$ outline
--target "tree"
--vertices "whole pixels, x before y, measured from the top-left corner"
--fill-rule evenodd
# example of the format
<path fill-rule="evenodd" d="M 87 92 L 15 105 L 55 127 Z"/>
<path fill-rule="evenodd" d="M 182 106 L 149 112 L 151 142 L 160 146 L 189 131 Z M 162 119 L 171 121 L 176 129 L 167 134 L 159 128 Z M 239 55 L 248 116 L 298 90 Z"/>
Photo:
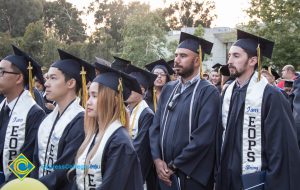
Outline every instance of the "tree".
<path fill-rule="evenodd" d="M 180 29 L 183 27 L 195 27 L 199 25 L 201 25 L 204 27 L 210 27 L 212 22 L 216 17 L 216 15 L 212 12 L 215 8 L 215 4 L 213 1 L 209 0 L 204 0 L 200 1 L 194 0 L 182 0 L 184 1 L 179 1 L 172 3 L 169 7 L 165 9 L 165 11 L 164 15 L 165 15 L 170 28 L 175 30 Z"/>
<path fill-rule="evenodd" d="M 251 4 L 250 8 L 246 11 L 249 15 L 250 19 L 249 23 L 245 26 L 247 30 L 258 35 L 266 38 L 275 41 L 275 45 L 271 62 L 275 65 L 280 68 L 287 64 L 291 64 L 300 70 L 300 63 L 299 65 L 300 55 L 300 43 L 299 45 L 300 37 L 300 4 L 298 0 L 251 0 Z M 266 61 L 263 62 L 270 62 L 270 60 Z"/>
<path fill-rule="evenodd" d="M 0 31 L 3 32 L 7 32 L 13 37 L 23 36 L 26 26 L 30 23 L 37 21 L 37 20 L 41 19 L 43 8 L 43 1 L 39 0 L 0 0 Z"/>
<path fill-rule="evenodd" d="M 42 53 L 43 45 L 46 37 L 43 21 L 41 20 L 34 23 L 30 23 L 26 28 L 26 29 L 25 33 L 22 39 L 21 47 L 27 52 L 31 52 L 30 53 L 33 57 L 39 61 L 41 61 L 42 55 L 43 57 L 43 51 Z"/>
<path fill-rule="evenodd" d="M 86 27 L 83 23 L 81 18 L 80 17 L 82 13 L 82 12 L 77 10 L 73 5 L 73 4 L 66 2 L 66 0 L 59 0 L 51 2 L 50 1 L 45 3 L 44 8 L 44 23 L 46 27 L 50 30 L 50 32 L 56 33 L 60 40 L 65 42 L 69 44 L 72 42 L 83 42 L 86 38 L 85 27 Z"/>
<path fill-rule="evenodd" d="M 144 8 L 131 14 L 125 21 L 125 25 L 121 32 L 123 39 L 124 37 L 123 46 L 123 50 L 121 56 L 126 59 L 130 60 L 136 65 L 141 67 L 148 63 L 165 57 L 166 51 L 166 41 L 165 36 L 166 32 L 160 27 L 164 21 L 160 16 L 151 12 L 149 6 L 145 6 Z"/>

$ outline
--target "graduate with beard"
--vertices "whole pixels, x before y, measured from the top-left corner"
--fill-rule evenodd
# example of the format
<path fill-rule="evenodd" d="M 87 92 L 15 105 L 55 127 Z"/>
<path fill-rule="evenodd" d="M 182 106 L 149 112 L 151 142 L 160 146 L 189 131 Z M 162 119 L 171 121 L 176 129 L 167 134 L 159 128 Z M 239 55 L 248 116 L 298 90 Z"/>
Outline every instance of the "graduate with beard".
<path fill-rule="evenodd" d="M 166 84 L 161 93 L 157 111 L 154 116 L 153 123 L 150 129 L 150 143 L 152 155 L 160 181 L 160 186 L 162 190 L 175 189 L 188 190 L 192 189 L 203 190 L 209 190 L 213 189 L 213 174 L 215 163 L 215 147 L 217 123 L 218 123 L 217 115 L 219 114 L 219 92 L 209 81 L 202 79 L 202 62 L 204 53 L 210 54 L 213 44 L 205 40 L 189 34 L 182 32 L 180 36 L 180 43 L 175 52 L 175 68 L 179 76 L 181 76 L 180 80 L 170 82 Z"/>
<path fill-rule="evenodd" d="M 300 153 L 298 148 L 294 121 L 289 103 L 280 91 L 271 86 L 264 77 L 260 76 L 261 66 L 260 60 L 262 56 L 271 58 L 274 43 L 270 41 L 242 31 L 237 30 L 238 39 L 232 46 L 229 51 L 229 56 L 228 63 L 231 75 L 235 76 L 236 80 L 228 86 L 223 97 L 221 127 L 223 128 L 222 143 L 220 162 L 217 175 L 216 190 L 236 190 L 252 188 L 269 190 L 282 189 L 297 190 L 300 186 Z M 258 66 L 258 72 L 254 71 Z"/>

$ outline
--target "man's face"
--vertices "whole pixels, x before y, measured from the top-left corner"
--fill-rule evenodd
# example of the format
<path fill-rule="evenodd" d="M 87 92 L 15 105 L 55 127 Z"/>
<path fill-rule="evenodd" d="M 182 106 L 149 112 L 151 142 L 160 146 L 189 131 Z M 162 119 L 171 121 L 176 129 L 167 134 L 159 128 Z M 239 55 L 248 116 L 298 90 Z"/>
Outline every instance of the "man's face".
<path fill-rule="evenodd" d="M 174 66 L 176 71 L 177 71 L 177 74 L 184 78 L 186 78 L 194 74 L 195 67 L 196 68 L 200 66 L 197 64 L 195 64 L 198 60 L 197 54 L 194 52 L 190 50 L 182 48 L 177 48 L 175 52 Z"/>
<path fill-rule="evenodd" d="M 235 77 L 239 77 L 243 75 L 249 68 L 249 64 L 248 63 L 249 59 L 247 53 L 241 48 L 236 46 L 232 46 L 229 51 L 228 58 L 228 66 L 230 73 L 231 76 Z"/>
<path fill-rule="evenodd" d="M 288 68 L 285 66 L 284 68 L 283 66 L 282 73 L 282 78 L 285 79 L 290 79 L 288 80 L 292 79 L 292 76 Z"/>
<path fill-rule="evenodd" d="M 67 92 L 68 89 L 67 82 L 65 82 L 65 77 L 62 72 L 58 69 L 54 67 L 50 67 L 48 73 L 48 78 L 46 82 L 45 83 L 45 90 L 47 99 L 52 101 L 56 101 L 60 100 L 64 97 Z M 69 80 L 73 80 L 75 79 L 71 79 Z"/>
<path fill-rule="evenodd" d="M 12 69 L 12 63 L 6 60 L 2 60 L 0 63 L 0 92 L 1 93 L 5 95 L 9 93 L 14 89 L 21 74 L 22 73 L 16 74 Z M 8 72 L 13 72 L 11 73 L 6 73 Z M 3 73 L 3 76 L 1 76 L 2 75 Z"/>

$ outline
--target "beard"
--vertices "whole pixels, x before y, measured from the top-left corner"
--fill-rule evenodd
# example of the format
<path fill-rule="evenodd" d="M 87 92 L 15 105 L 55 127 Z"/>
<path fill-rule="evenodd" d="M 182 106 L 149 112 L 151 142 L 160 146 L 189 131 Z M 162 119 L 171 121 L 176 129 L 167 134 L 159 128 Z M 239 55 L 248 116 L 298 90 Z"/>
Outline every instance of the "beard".
<path fill-rule="evenodd" d="M 240 70 L 237 70 L 237 68 L 231 65 L 228 66 L 231 78 L 232 77 L 233 77 L 237 78 L 241 76 L 245 73 L 247 69 L 247 65 L 248 61 L 246 61 L 243 65 L 242 69 L 241 67 Z"/>
<path fill-rule="evenodd" d="M 192 75 L 193 75 L 194 71 L 194 58 L 191 63 L 191 64 L 184 68 L 185 67 L 179 67 L 181 66 L 176 67 L 178 68 L 177 70 L 177 74 L 183 78 L 187 78 Z"/>

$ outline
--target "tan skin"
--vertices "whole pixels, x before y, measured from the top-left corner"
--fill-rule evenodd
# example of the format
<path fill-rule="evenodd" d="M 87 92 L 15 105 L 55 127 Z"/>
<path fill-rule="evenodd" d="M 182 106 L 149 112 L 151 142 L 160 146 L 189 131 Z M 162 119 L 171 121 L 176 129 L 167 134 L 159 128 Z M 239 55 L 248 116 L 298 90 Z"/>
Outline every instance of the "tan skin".
<path fill-rule="evenodd" d="M 75 90 L 76 86 L 76 81 L 75 79 L 71 79 L 66 82 L 63 74 L 59 69 L 52 67 L 51 66 L 48 72 L 48 79 L 45 83 L 45 90 L 46 96 L 48 100 L 54 101 L 57 103 L 59 110 L 60 115 L 70 103 L 72 101 L 77 97 Z"/>
<path fill-rule="evenodd" d="M 232 46 L 229 51 L 228 57 L 228 61 L 229 69 L 231 75 L 236 75 L 237 78 L 236 79 L 240 85 L 244 85 L 250 78 L 252 75 L 254 71 L 255 66 L 257 63 L 257 58 L 256 56 L 249 58 L 246 52 L 241 48 L 236 46 Z"/>
<path fill-rule="evenodd" d="M 4 73 L 5 74 L 1 77 L 0 78 L 0 92 L 7 98 L 7 102 L 9 103 L 13 100 L 19 96 L 24 89 L 24 81 L 23 74 L 19 73 L 20 74 Z M 0 63 L 0 71 L 14 72 L 12 69 L 12 64 L 11 62 L 6 60 L 2 60 Z"/>
<path fill-rule="evenodd" d="M 181 76 L 181 79 L 183 83 L 187 82 L 193 78 L 198 74 L 199 68 L 198 54 L 190 50 L 182 48 L 177 48 L 175 52 L 174 66 L 177 72 L 177 74 Z M 155 165 L 158 176 L 166 185 L 171 186 L 172 184 L 171 180 L 170 179 L 171 175 L 175 172 L 168 168 L 168 167 L 166 162 L 160 159 L 155 159 L 157 160 L 154 160 Z M 185 73 L 189 73 L 188 75 Z"/>

